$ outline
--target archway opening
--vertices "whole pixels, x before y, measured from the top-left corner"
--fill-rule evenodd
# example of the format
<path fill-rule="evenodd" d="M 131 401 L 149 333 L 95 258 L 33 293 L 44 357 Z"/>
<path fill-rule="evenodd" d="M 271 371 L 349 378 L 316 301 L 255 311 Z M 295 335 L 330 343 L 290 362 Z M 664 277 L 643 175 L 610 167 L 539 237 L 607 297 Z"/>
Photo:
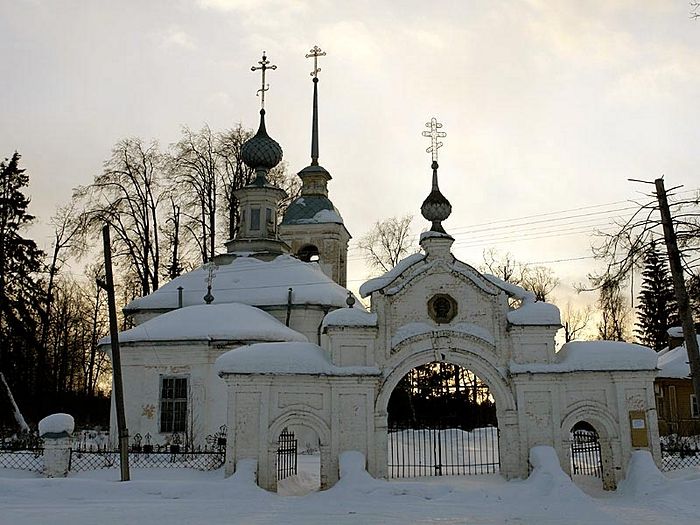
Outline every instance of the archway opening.
<path fill-rule="evenodd" d="M 444 362 L 433 362 L 412 369 L 399 382 L 392 392 L 388 405 L 388 472 L 390 477 L 414 477 L 497 473 L 499 469 L 498 426 L 495 402 L 486 383 L 473 372 L 461 366 Z"/>
<path fill-rule="evenodd" d="M 318 262 L 320 258 L 320 252 L 317 246 L 311 244 L 307 244 L 300 249 L 297 253 L 297 257 L 301 260 L 305 262 Z"/>
<path fill-rule="evenodd" d="M 592 424 L 582 420 L 573 425 L 570 432 L 571 452 L 571 475 L 574 482 L 583 489 L 591 493 L 602 491 L 603 487 L 603 471 L 600 440 L 598 432 Z"/>
<path fill-rule="evenodd" d="M 277 491 L 280 495 L 293 496 L 301 496 L 320 489 L 320 468 L 321 464 L 320 451 L 320 441 L 316 432 L 310 427 L 303 425 L 289 425 L 282 430 L 278 436 L 276 458 Z"/>

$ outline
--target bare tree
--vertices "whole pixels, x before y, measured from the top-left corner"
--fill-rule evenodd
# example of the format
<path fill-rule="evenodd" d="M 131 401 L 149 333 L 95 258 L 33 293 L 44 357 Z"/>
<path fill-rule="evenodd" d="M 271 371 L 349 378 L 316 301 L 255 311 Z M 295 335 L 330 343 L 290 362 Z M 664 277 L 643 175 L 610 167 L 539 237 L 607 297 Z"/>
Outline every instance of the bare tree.
<path fill-rule="evenodd" d="M 202 263 L 205 263 L 215 255 L 216 243 L 217 185 L 220 178 L 220 167 L 217 138 L 206 124 L 199 132 L 194 132 L 183 126 L 183 137 L 173 146 L 172 167 L 173 176 L 179 189 L 181 204 L 181 212 L 185 220 L 182 225 L 190 234 L 199 249 Z"/>
<path fill-rule="evenodd" d="M 563 323 L 565 342 L 569 342 L 575 340 L 587 327 L 591 319 L 593 312 L 593 308 L 589 306 L 578 308 L 573 306 L 569 300 L 563 312 Z"/>
<path fill-rule="evenodd" d="M 85 248 L 85 217 L 78 212 L 75 201 L 71 200 L 67 205 L 59 207 L 51 222 L 53 229 L 53 248 L 48 267 L 48 280 L 46 290 L 46 303 L 44 311 L 39 352 L 40 355 L 45 353 L 49 328 L 51 321 L 53 297 L 56 276 L 65 262 L 66 256 L 82 254 Z M 39 366 L 44 365 L 43 360 L 40 356 Z"/>
<path fill-rule="evenodd" d="M 536 301 L 546 301 L 547 296 L 557 287 L 560 281 L 551 269 L 544 266 L 525 266 L 522 271 L 521 286 L 527 290 L 534 293 Z"/>
<path fill-rule="evenodd" d="M 233 239 L 236 234 L 240 220 L 238 205 L 234 192 L 252 181 L 254 171 L 243 162 L 241 151 L 242 146 L 253 134 L 252 130 L 246 129 L 240 123 L 235 127 L 220 133 L 217 138 L 217 154 L 223 167 L 220 171 L 222 204 L 219 213 L 225 217 L 227 227 L 226 231 L 227 239 Z"/>
<path fill-rule="evenodd" d="M 287 170 L 287 162 L 282 162 L 268 173 L 268 179 L 269 183 L 282 189 L 288 194 L 286 198 L 279 202 L 277 212 L 280 219 L 291 202 L 300 196 L 302 183 L 300 178 L 294 174 L 290 174 Z"/>
<path fill-rule="evenodd" d="M 410 235 L 411 222 L 413 218 L 410 214 L 403 217 L 393 217 L 375 223 L 372 229 L 359 240 L 358 245 L 369 265 L 374 268 L 383 271 L 389 271 L 403 258 L 411 252 Z"/>
<path fill-rule="evenodd" d="M 523 265 L 514 259 L 510 253 L 502 253 L 493 248 L 483 251 L 483 258 L 484 262 L 480 267 L 481 271 L 495 276 L 507 282 L 518 285 L 522 284 L 523 270 Z"/>
<path fill-rule="evenodd" d="M 162 156 L 156 143 L 145 144 L 138 137 L 120 140 L 115 146 L 111 158 L 106 161 L 103 173 L 97 176 L 91 185 L 77 188 L 73 198 L 83 206 L 82 217 L 89 231 L 96 234 L 104 224 L 109 224 L 113 232 L 114 258 L 119 263 L 138 280 L 143 296 L 159 288 L 161 259 L 160 255 L 159 220 L 161 201 Z"/>
<path fill-rule="evenodd" d="M 627 220 L 616 221 L 616 230 L 612 232 L 597 232 L 598 241 L 592 246 L 593 255 L 606 263 L 605 269 L 600 273 L 588 275 L 594 288 L 599 288 L 606 280 L 621 281 L 629 277 L 631 271 L 643 267 L 643 259 L 653 240 L 664 237 L 658 203 L 655 195 L 650 195 L 646 202 L 633 201 L 638 207 Z M 682 198 L 672 193 L 673 189 L 668 191 L 671 198 L 670 206 L 673 216 L 673 221 L 685 272 L 689 276 L 697 272 L 700 266 L 700 196 L 697 192 L 689 198 Z M 668 256 L 664 251 L 663 256 L 666 261 Z"/>
<path fill-rule="evenodd" d="M 620 281 L 608 280 L 601 285 L 599 291 L 598 308 L 602 317 L 598 325 L 598 334 L 600 340 L 624 341 L 628 338 L 630 315 L 630 310 L 625 297 L 622 292 Z"/>
<path fill-rule="evenodd" d="M 691 0 L 690 3 L 691 10 L 690 14 L 690 18 L 693 19 L 700 19 L 700 1 L 696 0 Z"/>

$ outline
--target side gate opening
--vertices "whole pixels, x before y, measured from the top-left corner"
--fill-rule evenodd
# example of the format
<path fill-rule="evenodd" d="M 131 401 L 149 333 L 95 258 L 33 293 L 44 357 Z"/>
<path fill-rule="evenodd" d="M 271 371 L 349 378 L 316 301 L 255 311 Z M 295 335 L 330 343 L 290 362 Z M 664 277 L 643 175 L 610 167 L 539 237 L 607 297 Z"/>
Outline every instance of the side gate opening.
<path fill-rule="evenodd" d="M 281 495 L 303 495 L 320 490 L 320 468 L 321 464 L 319 438 L 314 430 L 302 425 L 292 425 L 283 429 L 280 433 L 277 441 L 276 464 L 277 492 Z"/>
<path fill-rule="evenodd" d="M 495 403 L 487 385 L 471 371 L 457 365 L 441 362 L 434 362 L 413 369 L 398 383 L 391 396 L 388 406 L 388 472 L 390 477 L 403 478 L 432 476 L 482 474 L 497 473 L 499 469 L 498 428 Z"/>
<path fill-rule="evenodd" d="M 598 433 L 592 425 L 584 421 L 580 421 L 573 426 L 570 437 L 571 443 L 571 469 L 572 477 L 582 476 L 586 476 L 600 479 L 602 484 L 603 471 L 602 467 L 600 439 Z"/>

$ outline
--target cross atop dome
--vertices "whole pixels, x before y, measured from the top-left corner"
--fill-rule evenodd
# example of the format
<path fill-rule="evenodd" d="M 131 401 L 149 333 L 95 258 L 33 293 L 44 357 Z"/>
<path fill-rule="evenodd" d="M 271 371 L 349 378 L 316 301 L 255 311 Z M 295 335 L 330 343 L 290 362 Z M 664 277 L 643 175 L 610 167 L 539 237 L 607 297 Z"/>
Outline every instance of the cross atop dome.
<path fill-rule="evenodd" d="M 438 149 L 444 144 L 438 141 L 439 138 L 446 137 L 446 133 L 438 130 L 443 127 L 434 116 L 425 126 L 431 129 L 428 131 L 423 131 L 422 136 L 431 138 L 431 145 L 425 150 L 432 155 L 432 188 L 430 193 L 421 206 L 421 212 L 424 218 L 432 222 L 431 231 L 447 235 L 441 224 L 442 221 L 447 219 L 451 213 L 452 208 L 450 203 L 439 190 L 438 183 Z"/>
<path fill-rule="evenodd" d="M 426 150 L 426 152 L 431 153 L 433 162 L 437 164 L 438 158 L 438 149 L 443 146 L 443 142 L 438 142 L 438 138 L 444 138 L 447 134 L 444 132 L 438 131 L 444 124 L 437 122 L 437 118 L 433 117 L 430 122 L 426 123 L 424 126 L 430 128 L 430 131 L 423 131 L 422 136 L 431 138 L 431 145 Z"/>
<path fill-rule="evenodd" d="M 265 111 L 264 110 L 265 96 L 265 92 L 269 90 L 269 84 L 265 84 L 265 73 L 267 69 L 274 70 L 278 69 L 276 65 L 269 65 L 270 61 L 267 59 L 266 52 L 263 50 L 262 59 L 257 63 L 261 66 L 252 66 L 250 70 L 254 72 L 258 70 L 262 71 L 261 80 L 261 87 L 256 93 L 257 96 L 261 96 L 261 110 Z"/>

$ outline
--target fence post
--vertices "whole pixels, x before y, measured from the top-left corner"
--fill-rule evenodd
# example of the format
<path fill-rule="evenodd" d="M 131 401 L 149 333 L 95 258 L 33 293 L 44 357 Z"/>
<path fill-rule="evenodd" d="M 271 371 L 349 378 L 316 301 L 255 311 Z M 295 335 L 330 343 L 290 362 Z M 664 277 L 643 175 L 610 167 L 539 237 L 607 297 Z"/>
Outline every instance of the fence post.
<path fill-rule="evenodd" d="M 48 478 L 59 477 L 66 477 L 69 470 L 71 450 L 72 433 L 74 429 L 74 421 L 71 415 L 59 413 L 48 416 L 39 422 L 39 432 L 40 436 L 44 441 L 44 473 Z"/>

